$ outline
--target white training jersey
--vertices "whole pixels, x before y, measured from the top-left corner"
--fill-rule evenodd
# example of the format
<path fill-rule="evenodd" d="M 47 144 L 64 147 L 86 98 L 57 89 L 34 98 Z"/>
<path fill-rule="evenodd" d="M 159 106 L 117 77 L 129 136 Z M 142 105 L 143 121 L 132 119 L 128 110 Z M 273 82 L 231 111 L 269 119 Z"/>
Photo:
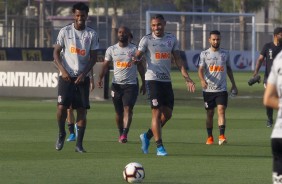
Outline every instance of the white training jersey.
<path fill-rule="evenodd" d="M 171 81 L 170 73 L 171 69 L 172 53 L 172 51 L 179 50 L 179 48 L 178 43 L 176 38 L 173 34 L 169 33 L 165 33 L 163 37 L 157 37 L 152 33 L 147 35 L 142 38 L 137 49 L 143 52 L 146 60 L 147 66 L 147 70 L 145 74 L 145 80 L 153 80 L 167 82 Z"/>
<path fill-rule="evenodd" d="M 272 84 L 276 86 L 277 94 L 278 92 L 279 102 L 279 109 L 277 115 L 276 122 L 273 129 L 271 136 L 271 138 L 282 138 L 282 52 L 280 52 L 275 58 L 272 65 L 271 69 L 267 82 L 268 84 Z"/>
<path fill-rule="evenodd" d="M 117 44 L 110 46 L 106 51 L 105 56 L 105 60 L 113 63 L 114 74 L 112 79 L 112 83 L 121 84 L 137 84 L 137 66 L 136 64 L 132 64 L 132 56 L 133 58 L 136 54 L 136 50 L 137 51 L 136 45 L 129 43 L 127 47 L 120 47 L 118 43 Z"/>
<path fill-rule="evenodd" d="M 199 62 L 199 66 L 205 67 L 204 68 L 204 76 L 205 80 L 208 84 L 207 88 L 202 91 L 209 92 L 218 92 L 227 91 L 227 79 L 226 81 L 227 73 L 227 66 L 231 67 L 230 66 L 229 56 L 229 52 L 225 50 L 221 49 L 214 51 L 210 48 L 206 50 L 201 52 Z"/>
<path fill-rule="evenodd" d="M 97 33 L 91 28 L 87 26 L 86 26 L 84 30 L 76 30 L 74 26 L 74 22 L 62 28 L 59 33 L 56 42 L 56 44 L 60 45 L 63 48 L 61 54 L 62 59 L 62 63 L 64 67 L 67 71 L 71 77 L 75 77 L 82 73 L 82 72 L 87 65 L 89 61 L 90 55 L 90 51 L 93 50 L 97 50 L 99 47 L 99 41 Z"/>

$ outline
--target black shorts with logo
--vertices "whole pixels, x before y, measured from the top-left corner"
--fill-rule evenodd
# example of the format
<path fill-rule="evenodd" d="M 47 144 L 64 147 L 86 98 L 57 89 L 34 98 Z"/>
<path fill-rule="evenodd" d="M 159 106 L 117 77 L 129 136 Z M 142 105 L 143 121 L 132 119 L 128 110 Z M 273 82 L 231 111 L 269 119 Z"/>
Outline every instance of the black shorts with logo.
<path fill-rule="evenodd" d="M 73 82 L 77 79 L 75 78 L 71 78 L 71 81 L 67 81 L 63 80 L 61 76 L 59 76 L 58 89 L 58 102 L 57 100 L 58 105 L 61 105 L 69 107 L 71 106 L 73 109 L 82 108 L 88 109 L 90 108 L 89 99 L 89 93 L 90 81 L 89 77 L 86 77 L 84 81 L 77 85 Z"/>
<path fill-rule="evenodd" d="M 275 172 L 279 174 L 277 175 L 282 175 L 282 139 L 280 138 L 271 138 L 271 143 L 273 158 L 273 172 Z"/>
<path fill-rule="evenodd" d="M 111 89 L 111 93 L 112 99 L 115 109 L 116 112 L 118 113 L 122 113 L 123 111 L 123 107 L 126 106 L 133 108 L 136 102 L 138 95 L 138 85 L 136 84 L 120 84 L 112 83 Z"/>
<path fill-rule="evenodd" d="M 227 91 L 217 92 L 204 92 L 203 90 L 203 96 L 205 105 L 205 109 L 212 109 L 216 107 L 218 106 L 216 105 L 225 105 L 223 106 L 227 107 L 228 101 L 228 95 Z"/>
<path fill-rule="evenodd" d="M 151 80 L 147 80 L 146 82 L 146 86 L 147 90 L 148 98 L 150 100 L 151 108 L 158 108 L 162 106 L 166 106 L 173 110 L 174 104 L 174 95 L 171 82 L 163 82 Z"/>

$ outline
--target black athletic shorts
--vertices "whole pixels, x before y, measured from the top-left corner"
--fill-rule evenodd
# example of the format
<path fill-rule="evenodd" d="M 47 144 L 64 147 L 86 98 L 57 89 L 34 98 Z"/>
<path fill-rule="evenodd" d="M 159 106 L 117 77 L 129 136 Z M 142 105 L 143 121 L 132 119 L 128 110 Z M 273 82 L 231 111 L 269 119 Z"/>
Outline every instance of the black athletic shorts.
<path fill-rule="evenodd" d="M 228 101 L 228 95 L 227 91 L 219 92 L 204 92 L 203 90 L 203 94 L 205 109 L 213 109 L 219 105 L 225 105 L 223 106 L 227 107 Z"/>
<path fill-rule="evenodd" d="M 149 101 L 150 99 L 151 108 L 158 108 L 162 106 L 166 106 L 173 110 L 174 104 L 174 95 L 171 82 L 163 82 L 151 80 L 147 80 L 146 83 L 147 93 Z"/>
<path fill-rule="evenodd" d="M 271 141 L 271 145 L 273 157 L 273 172 L 275 172 L 279 175 L 282 175 L 282 138 L 272 138 Z"/>
<path fill-rule="evenodd" d="M 123 111 L 123 107 L 126 106 L 133 108 L 136 102 L 138 95 L 138 85 L 136 84 L 118 84 L 112 83 L 111 89 L 111 93 L 112 99 L 115 109 L 116 112 L 118 113 L 122 113 Z"/>
<path fill-rule="evenodd" d="M 90 108 L 89 99 L 89 94 L 90 80 L 87 76 L 83 82 L 77 85 L 73 82 L 77 79 L 75 78 L 71 78 L 71 81 L 67 81 L 63 80 L 61 76 L 59 76 L 58 89 L 58 102 L 57 100 L 58 105 L 61 105 L 69 107 L 71 106 L 73 109 L 82 108 L 88 109 Z"/>

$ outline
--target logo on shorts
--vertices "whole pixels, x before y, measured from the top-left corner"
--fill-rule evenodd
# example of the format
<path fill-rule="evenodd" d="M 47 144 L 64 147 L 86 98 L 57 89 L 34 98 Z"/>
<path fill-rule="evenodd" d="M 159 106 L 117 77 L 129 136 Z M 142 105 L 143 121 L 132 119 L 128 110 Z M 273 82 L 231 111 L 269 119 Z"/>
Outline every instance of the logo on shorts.
<path fill-rule="evenodd" d="M 114 97 L 115 92 L 113 91 L 111 91 L 111 96 Z"/>
<path fill-rule="evenodd" d="M 205 102 L 205 108 L 208 108 L 208 104 L 209 103 Z"/>
<path fill-rule="evenodd" d="M 157 99 L 153 99 L 152 102 L 153 107 L 154 106 L 158 106 L 158 103 Z"/>
<path fill-rule="evenodd" d="M 62 101 L 62 96 L 60 96 L 62 95 L 58 96 L 58 103 L 61 103 Z"/>

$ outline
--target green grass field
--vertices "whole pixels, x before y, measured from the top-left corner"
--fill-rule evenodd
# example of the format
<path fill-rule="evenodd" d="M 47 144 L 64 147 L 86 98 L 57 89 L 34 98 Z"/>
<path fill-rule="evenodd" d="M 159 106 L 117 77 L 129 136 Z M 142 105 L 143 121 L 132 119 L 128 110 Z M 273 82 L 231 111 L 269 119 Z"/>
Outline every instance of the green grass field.
<path fill-rule="evenodd" d="M 190 74 L 197 84 L 197 91 L 193 94 L 187 92 L 180 72 L 173 72 L 173 85 L 175 93 L 175 105 L 173 117 L 163 130 L 163 141 L 169 156 L 165 157 L 157 157 L 154 143 L 151 140 L 150 152 L 147 156 L 141 153 L 139 135 L 149 128 L 151 116 L 150 109 L 145 96 L 140 96 L 135 107 L 133 122 L 130 130 L 127 144 L 118 143 L 118 132 L 114 120 L 114 110 L 111 100 L 100 102 L 92 102 L 88 117 L 88 125 L 85 136 L 84 146 L 87 151 L 86 155 L 74 152 L 75 142 L 66 142 L 62 151 L 56 151 L 54 147 L 58 132 L 56 121 L 56 100 L 34 99 L 22 99 L 0 98 L 0 183 L 11 184 L 89 184 L 120 184 L 125 183 L 122 176 L 122 172 L 125 165 L 130 162 L 139 162 L 144 166 L 146 175 L 144 183 L 153 184 L 271 184 L 272 168 L 272 158 L 270 144 L 271 128 L 266 128 L 265 123 L 266 118 L 265 109 L 262 103 L 263 87 L 261 83 L 248 87 L 247 82 L 252 73 L 234 73 L 240 94 L 235 98 L 229 99 L 229 106 L 227 110 L 227 126 L 226 135 L 229 143 L 223 146 L 214 145 L 206 146 L 205 112 L 201 95 L 200 84 L 196 73 Z M 215 116 L 214 136 L 218 137 L 218 130 L 216 125 L 217 117 Z"/>

